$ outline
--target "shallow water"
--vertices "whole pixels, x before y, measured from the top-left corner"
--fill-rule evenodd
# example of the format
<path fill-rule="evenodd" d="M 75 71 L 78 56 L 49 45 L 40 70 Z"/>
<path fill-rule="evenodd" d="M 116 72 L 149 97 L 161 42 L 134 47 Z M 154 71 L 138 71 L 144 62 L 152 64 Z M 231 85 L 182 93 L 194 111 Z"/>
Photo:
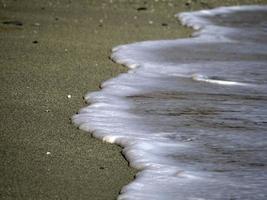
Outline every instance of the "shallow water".
<path fill-rule="evenodd" d="M 94 136 L 108 142 L 116 143 L 124 147 L 123 153 L 129 161 L 131 166 L 141 170 L 134 181 L 123 188 L 121 194 L 117 199 L 175 199 L 179 200 L 222 199 L 267 199 L 267 173 L 267 22 L 267 6 L 242 6 L 244 7 L 221 8 L 205 11 L 177 14 L 184 25 L 190 26 L 197 30 L 194 37 L 189 39 L 140 42 L 114 48 L 112 58 L 118 63 L 123 64 L 131 69 L 128 74 L 123 74 L 102 84 L 102 91 L 88 94 L 85 98 L 92 104 L 81 110 L 79 114 L 73 117 L 74 123 L 82 129 L 92 132 Z"/>

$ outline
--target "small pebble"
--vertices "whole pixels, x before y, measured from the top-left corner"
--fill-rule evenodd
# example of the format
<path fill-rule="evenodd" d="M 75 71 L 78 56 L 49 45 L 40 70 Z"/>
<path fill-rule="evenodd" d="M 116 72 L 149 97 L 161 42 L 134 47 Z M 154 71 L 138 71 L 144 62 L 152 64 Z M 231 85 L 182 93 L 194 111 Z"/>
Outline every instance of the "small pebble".
<path fill-rule="evenodd" d="M 71 97 L 70 93 L 68 96 L 67 94 L 67 98 L 70 99 Z"/>
<path fill-rule="evenodd" d="M 46 155 L 51 155 L 51 152 L 46 152 Z"/>
<path fill-rule="evenodd" d="M 37 44 L 39 42 L 36 40 L 31 43 Z"/>
<path fill-rule="evenodd" d="M 40 26 L 40 23 L 36 22 L 35 24 L 34 22 L 34 26 Z"/>
<path fill-rule="evenodd" d="M 151 25 L 154 23 L 151 19 L 149 22 L 150 26 Z"/>
<path fill-rule="evenodd" d="M 188 0 L 185 4 L 186 6 L 190 6 L 192 4 L 191 0 Z"/>
<path fill-rule="evenodd" d="M 148 9 L 145 7 L 140 7 L 136 9 L 138 10 L 136 11 L 144 11 Z"/>

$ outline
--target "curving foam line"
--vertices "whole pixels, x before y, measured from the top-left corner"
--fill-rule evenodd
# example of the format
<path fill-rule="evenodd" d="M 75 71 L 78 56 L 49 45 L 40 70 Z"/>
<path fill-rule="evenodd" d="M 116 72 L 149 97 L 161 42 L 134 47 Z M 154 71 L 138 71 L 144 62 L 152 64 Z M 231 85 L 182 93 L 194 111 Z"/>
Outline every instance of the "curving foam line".
<path fill-rule="evenodd" d="M 241 95 L 248 94 L 243 103 L 248 101 L 250 92 L 258 92 L 257 85 L 265 84 L 264 79 L 256 79 L 252 84 L 248 82 L 246 76 L 240 76 L 240 66 L 249 69 L 253 66 L 262 73 L 266 73 L 266 52 L 266 44 L 256 41 L 252 31 L 239 38 L 234 37 L 240 28 L 221 26 L 211 21 L 213 16 L 232 14 L 239 11 L 266 12 L 267 6 L 244 6 L 240 7 L 226 7 L 187 13 L 181 13 L 176 15 L 183 25 L 192 27 L 196 30 L 194 38 L 187 39 L 140 42 L 126 45 L 121 45 L 113 48 L 111 57 L 115 62 L 126 66 L 130 69 L 129 73 L 120 75 L 103 83 L 100 91 L 86 94 L 85 99 L 90 105 L 81 109 L 79 113 L 71 118 L 73 123 L 81 129 L 90 132 L 93 136 L 106 142 L 118 144 L 123 147 L 123 153 L 132 167 L 140 170 L 134 181 L 123 188 L 117 199 L 122 200 L 142 200 L 146 199 L 161 200 L 167 200 L 221 199 L 231 197 L 232 188 L 236 188 L 240 196 L 236 199 L 242 199 L 242 193 L 244 185 L 253 185 L 254 178 L 247 174 L 242 174 L 243 177 L 250 177 L 244 181 L 230 180 L 220 174 L 224 173 L 206 171 L 202 168 L 215 167 L 211 164 L 200 163 L 201 167 L 185 162 L 187 154 L 193 156 L 196 160 L 200 159 L 194 154 L 200 154 L 204 148 L 199 146 L 202 140 L 192 140 L 203 135 L 206 140 L 211 141 L 214 136 L 209 134 L 210 129 L 199 128 L 197 134 L 190 137 L 183 132 L 190 133 L 191 129 L 183 127 L 196 111 L 192 110 L 196 104 L 192 104 L 191 109 L 181 112 L 184 117 L 176 116 L 171 117 L 172 110 L 167 118 L 160 109 L 162 104 L 156 102 L 151 98 L 155 95 L 171 105 L 176 103 L 161 94 L 174 95 L 176 91 L 182 91 L 180 96 L 175 97 L 180 101 L 189 104 L 193 100 L 185 98 L 188 92 L 199 96 L 199 104 L 207 105 L 208 98 L 201 101 L 201 92 L 211 94 L 210 99 L 222 94 L 223 106 L 235 105 L 235 99 L 225 103 L 228 94 Z M 177 130 L 160 130 L 161 126 L 154 127 L 154 112 L 163 117 L 158 123 L 171 129 L 173 117 L 178 117 L 181 127 Z M 262 193 L 262 183 L 259 179 L 251 199 L 264 199 L 267 193 Z M 254 116 L 264 116 L 261 104 L 254 106 L 249 105 L 249 109 Z M 232 141 L 240 141 L 239 136 L 230 134 L 222 136 L 223 140 Z M 148 116 L 138 115 L 140 105 L 144 110 L 154 103 L 155 107 L 146 110 Z M 208 116 L 220 111 L 221 107 L 219 105 L 216 111 L 206 109 L 201 115 Z M 239 117 L 239 113 L 232 112 L 225 117 L 231 124 L 232 117 Z M 229 80 L 208 78 L 214 76 L 228 75 Z M 189 122 L 194 126 L 198 126 L 199 117 Z M 204 152 L 200 157 L 209 158 L 210 152 Z M 215 85 L 207 88 L 202 87 L 201 82 L 205 82 L 209 85 Z M 231 150 L 232 146 L 226 142 L 224 146 Z M 264 171 L 258 175 L 265 179 Z M 237 112 L 247 112 L 244 107 Z M 226 55 L 227 59 L 221 59 L 222 54 Z M 254 145 L 263 145 L 258 140 Z M 222 69 L 231 70 L 231 74 L 226 72 Z M 251 188 L 246 188 L 248 196 Z M 214 118 L 209 118 L 208 123 L 212 122 Z M 246 113 L 241 117 L 253 115 Z M 174 108 L 179 110 L 182 104 Z M 217 122 L 218 126 L 222 126 L 222 122 Z M 234 80 L 241 77 L 242 81 Z M 250 48 L 253 43 L 256 48 Z M 214 104 L 218 99 L 209 103 Z M 250 89 L 251 84 L 256 87 Z M 257 34 L 263 34 L 260 30 Z M 147 99 L 149 103 L 141 98 Z M 240 54 L 235 54 L 236 50 Z M 252 112 L 252 108 L 256 110 Z"/>

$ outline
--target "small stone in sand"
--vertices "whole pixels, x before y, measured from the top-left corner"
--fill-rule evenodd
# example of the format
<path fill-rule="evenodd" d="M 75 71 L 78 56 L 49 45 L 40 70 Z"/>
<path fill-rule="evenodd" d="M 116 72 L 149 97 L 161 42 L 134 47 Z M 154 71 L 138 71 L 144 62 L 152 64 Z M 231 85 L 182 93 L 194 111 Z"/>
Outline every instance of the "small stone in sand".
<path fill-rule="evenodd" d="M 70 99 L 71 97 L 70 93 L 68 96 L 67 94 L 67 98 Z"/>
<path fill-rule="evenodd" d="M 144 11 L 148 9 L 145 7 L 140 7 L 136 9 L 138 10 L 136 11 Z"/>
<path fill-rule="evenodd" d="M 187 0 L 189 1 L 186 1 L 185 5 L 188 6 L 190 6 L 192 4 L 191 0 Z"/>
<path fill-rule="evenodd" d="M 51 152 L 46 152 L 46 155 L 51 155 Z"/>
<path fill-rule="evenodd" d="M 37 44 L 39 42 L 36 40 L 31 43 Z"/>

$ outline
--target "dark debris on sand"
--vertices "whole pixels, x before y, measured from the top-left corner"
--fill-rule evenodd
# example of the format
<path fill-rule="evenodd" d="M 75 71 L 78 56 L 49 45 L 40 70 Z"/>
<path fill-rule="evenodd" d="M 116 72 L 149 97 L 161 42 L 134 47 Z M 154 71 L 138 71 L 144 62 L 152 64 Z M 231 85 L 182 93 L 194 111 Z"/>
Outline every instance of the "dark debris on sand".
<path fill-rule="evenodd" d="M 12 25 L 19 26 L 23 26 L 23 23 L 21 21 L 15 20 L 12 20 L 8 21 L 3 21 L 2 24 L 7 25 Z"/>

